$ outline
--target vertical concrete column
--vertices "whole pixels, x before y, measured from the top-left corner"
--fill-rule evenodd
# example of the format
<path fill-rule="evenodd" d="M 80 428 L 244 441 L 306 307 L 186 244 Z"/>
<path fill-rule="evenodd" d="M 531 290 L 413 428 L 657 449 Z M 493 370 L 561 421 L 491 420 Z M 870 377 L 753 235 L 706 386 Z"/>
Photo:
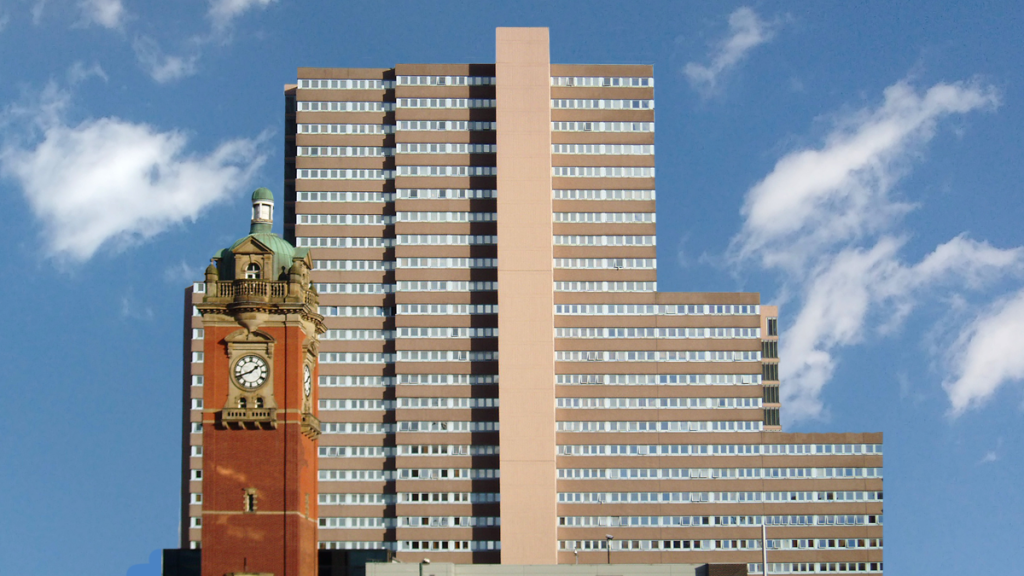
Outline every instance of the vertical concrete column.
<path fill-rule="evenodd" d="M 499 306 L 499 391 L 502 564 L 557 564 L 557 486 L 555 452 L 555 420 L 551 142 L 549 36 L 547 28 L 498 28 L 496 33 L 498 298 Z"/>

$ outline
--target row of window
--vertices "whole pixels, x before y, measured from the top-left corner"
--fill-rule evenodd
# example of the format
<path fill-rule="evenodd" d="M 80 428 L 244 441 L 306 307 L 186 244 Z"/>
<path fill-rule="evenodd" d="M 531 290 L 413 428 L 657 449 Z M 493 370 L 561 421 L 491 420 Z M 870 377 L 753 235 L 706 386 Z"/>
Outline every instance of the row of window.
<path fill-rule="evenodd" d="M 297 134 L 337 134 L 341 135 L 362 134 L 382 135 L 387 134 L 394 134 L 396 127 L 392 124 L 312 124 L 302 123 L 296 125 Z"/>
<path fill-rule="evenodd" d="M 376 505 L 409 504 L 481 503 L 491 503 L 500 502 L 500 493 L 464 492 L 428 492 L 418 493 L 400 492 L 396 494 L 361 493 L 319 493 L 319 505 Z"/>
<path fill-rule="evenodd" d="M 395 269 L 395 261 L 373 260 L 313 260 L 313 270 L 357 271 L 389 271 Z"/>
<path fill-rule="evenodd" d="M 402 304 L 397 307 L 399 314 L 422 315 L 463 315 L 498 314 L 498 304 Z"/>
<path fill-rule="evenodd" d="M 554 283 L 554 291 L 559 292 L 650 292 L 657 291 L 657 282 L 621 281 L 558 281 Z"/>
<path fill-rule="evenodd" d="M 637 527 L 674 527 L 687 526 L 691 527 L 718 526 L 759 526 L 763 524 L 769 526 L 849 526 L 882 525 L 883 515 L 870 515 L 850 514 L 848 515 L 777 515 L 755 516 L 577 516 L 559 517 L 559 526 L 576 527 Z"/>
<path fill-rule="evenodd" d="M 397 352 L 397 361 L 404 362 L 473 362 L 498 361 L 498 351 L 492 351 L 442 350 L 401 350 Z"/>
<path fill-rule="evenodd" d="M 556 121 L 552 123 L 552 130 L 556 132 L 610 132 L 633 133 L 654 133 L 654 122 L 612 122 Z"/>
<path fill-rule="evenodd" d="M 672 351 L 615 351 L 603 350 L 593 351 L 561 350 L 556 352 L 556 361 L 565 362 L 732 362 L 741 362 L 760 361 L 761 351 L 716 351 L 694 350 Z"/>
<path fill-rule="evenodd" d="M 663 339 L 705 339 L 712 338 L 716 339 L 725 338 L 760 338 L 760 328 L 620 328 L 575 327 L 571 328 L 556 328 L 556 338 L 588 338 Z"/>
<path fill-rule="evenodd" d="M 557 374 L 556 379 L 556 384 L 565 385 L 630 385 L 647 386 L 670 385 L 761 385 L 761 375 L 749 374 Z"/>
<path fill-rule="evenodd" d="M 393 89 L 395 86 L 395 81 L 391 80 L 367 79 L 298 79 L 298 88 L 303 89 L 336 89 L 359 90 L 382 90 Z"/>
<path fill-rule="evenodd" d="M 553 237 L 554 245 L 563 246 L 656 246 L 656 236 L 601 235 L 556 235 Z"/>
<path fill-rule="evenodd" d="M 656 269 L 656 259 L 652 258 L 555 258 L 552 266 L 556 269 Z"/>
<path fill-rule="evenodd" d="M 660 480 L 673 479 L 678 480 L 698 478 L 744 479 L 751 478 L 774 479 L 799 479 L 882 478 L 882 468 L 747 468 L 697 469 L 675 468 L 667 469 L 634 468 L 630 469 L 558 469 L 558 479 L 585 480 L 589 479 L 638 480 Z M 706 448 L 706 446 L 692 446 L 689 448 Z"/>
<path fill-rule="evenodd" d="M 553 215 L 554 222 L 559 223 L 652 223 L 656 222 L 656 216 L 654 212 L 629 213 L 613 212 L 580 213 L 572 212 L 555 212 Z"/>
<path fill-rule="evenodd" d="M 319 385 L 323 387 L 391 387 L 397 385 L 492 385 L 498 383 L 498 375 L 477 374 L 401 374 L 397 376 L 320 376 Z"/>
<path fill-rule="evenodd" d="M 323 423 L 323 434 L 390 434 L 410 432 L 427 432 L 436 433 L 459 432 L 489 432 L 498 431 L 499 427 L 498 422 L 455 421 L 431 422 L 427 421 L 406 421 L 397 423 Z"/>
<path fill-rule="evenodd" d="M 825 573 L 834 573 L 883 572 L 883 562 L 812 562 L 810 563 L 769 563 L 769 574 Z M 749 563 L 748 568 L 748 574 L 762 573 L 761 563 Z"/>
<path fill-rule="evenodd" d="M 558 200 L 599 200 L 648 201 L 657 199 L 655 190 L 611 190 L 603 189 L 599 190 L 555 189 L 553 192 L 553 199 Z"/>
<path fill-rule="evenodd" d="M 627 503 L 633 504 L 644 503 L 669 503 L 706 502 L 731 503 L 764 502 L 883 502 L 883 495 L 881 491 L 797 492 L 789 491 L 778 491 L 774 492 L 592 492 L 558 493 L 558 503 L 593 503 L 604 504 Z"/>
<path fill-rule="evenodd" d="M 449 143 L 448 143 L 397 143 L 397 153 L 418 154 L 492 154 L 497 152 L 496 144 Z"/>
<path fill-rule="evenodd" d="M 387 248 L 395 245 L 395 239 L 390 238 L 370 237 L 296 237 L 296 246 L 300 247 L 339 248 Z"/>
<path fill-rule="evenodd" d="M 558 154 L 581 155 L 654 155 L 654 145 L 646 144 L 552 144 L 552 154 Z"/>
<path fill-rule="evenodd" d="M 456 235 L 450 234 L 446 235 L 434 234 L 401 234 L 396 236 L 396 245 L 439 245 L 443 246 L 464 245 L 493 245 L 497 244 L 497 235 Z"/>
<path fill-rule="evenodd" d="M 442 120 L 405 120 L 396 122 L 396 128 L 400 131 L 493 131 L 497 129 L 496 122 L 480 121 Z"/>
<path fill-rule="evenodd" d="M 395 148 L 385 147 L 357 146 L 297 146 L 297 157 L 386 157 L 393 156 L 395 152 Z"/>
<path fill-rule="evenodd" d="M 457 339 L 474 338 L 490 338 L 497 337 L 497 328 L 442 327 L 404 327 L 393 330 L 349 329 L 330 329 L 320 338 L 324 340 L 382 340 L 389 341 L 399 338 L 453 338 Z"/>
<path fill-rule="evenodd" d="M 363 306 L 319 306 L 318 313 L 326 317 L 379 317 L 394 316 L 393 309 L 385 307 Z"/>
<path fill-rule="evenodd" d="M 297 192 L 297 202 L 351 202 L 355 203 L 368 202 L 393 202 L 396 198 L 401 199 L 489 199 L 496 198 L 496 190 L 478 189 L 406 189 L 402 188 L 393 193 L 356 191 L 322 192 Z"/>
<path fill-rule="evenodd" d="M 556 432 L 591 433 L 633 433 L 656 432 L 724 432 L 747 431 L 761 431 L 764 422 L 758 421 L 603 421 L 561 421 L 556 423 Z"/>
<path fill-rule="evenodd" d="M 657 305 L 622 304 L 567 304 L 555 306 L 555 314 L 588 315 L 756 315 L 760 314 L 759 305 Z"/>
<path fill-rule="evenodd" d="M 394 111 L 396 106 L 394 102 L 370 101 L 298 101 L 296 104 L 296 111 L 301 112 L 385 112 Z"/>
<path fill-rule="evenodd" d="M 497 176 L 497 168 L 490 166 L 453 166 L 449 165 L 441 166 L 402 165 L 397 167 L 397 176 L 403 176 L 434 177 L 464 177 Z"/>
<path fill-rule="evenodd" d="M 297 214 L 297 224 L 310 225 L 389 225 L 395 223 L 395 216 L 375 214 Z"/>
<path fill-rule="evenodd" d="M 586 397 L 581 398 L 556 398 L 556 407 L 566 409 L 724 409 L 747 408 L 761 408 L 762 398 L 739 398 L 735 397 L 703 398 L 694 398 L 664 397 L 654 398 Z"/>
<path fill-rule="evenodd" d="M 365 470 L 349 469 L 341 470 L 319 469 L 318 474 L 319 481 L 330 482 L 385 482 L 399 480 L 471 480 L 496 479 L 500 477 L 499 469 L 472 468 L 454 469 L 411 469 L 403 468 L 396 470 Z"/>
<path fill-rule="evenodd" d="M 654 80 L 652 77 L 552 77 L 551 82 L 551 86 L 566 87 L 654 87 Z"/>
<path fill-rule="evenodd" d="M 497 455 L 500 447 L 492 445 L 400 445 L 393 447 L 369 446 L 319 446 L 319 458 L 342 458 L 357 457 L 384 458 L 398 456 L 466 456 Z"/>
<path fill-rule="evenodd" d="M 316 179 L 347 180 L 391 180 L 395 178 L 395 170 L 368 169 L 298 169 L 295 176 L 300 179 Z"/>
<path fill-rule="evenodd" d="M 451 516 L 429 517 L 406 517 L 392 518 L 370 517 L 319 517 L 319 527 L 331 529 L 351 529 L 414 527 L 477 527 L 500 526 L 500 517 L 455 517 Z"/>
<path fill-rule="evenodd" d="M 497 221 L 497 213 L 493 212 L 396 212 L 396 222 L 493 222 Z"/>
<path fill-rule="evenodd" d="M 356 283 L 315 283 L 314 286 L 319 294 L 389 294 L 397 292 L 466 292 L 493 291 L 497 290 L 497 282 L 493 281 L 400 281 L 394 284 Z"/>
<path fill-rule="evenodd" d="M 450 98 L 396 98 L 397 108 L 416 108 L 439 109 L 468 109 L 491 108 L 496 107 L 496 99 Z"/>
<path fill-rule="evenodd" d="M 551 168 L 553 177 L 566 177 L 595 178 L 599 177 L 618 178 L 651 178 L 655 177 L 655 167 L 623 167 L 601 166 L 556 166 Z"/>
<path fill-rule="evenodd" d="M 449 257 L 447 258 L 417 257 L 411 258 L 397 258 L 397 268 L 407 268 L 416 269 L 420 268 L 433 269 L 489 269 L 498 267 L 498 258 L 471 258 Z"/>
<path fill-rule="evenodd" d="M 551 99 L 551 105 L 553 109 L 573 109 L 596 110 L 654 110 L 654 99 L 646 99 Z"/>
<path fill-rule="evenodd" d="M 397 85 L 402 86 L 408 85 L 413 86 L 487 86 L 496 84 L 496 77 L 473 76 L 397 76 L 396 81 Z"/>
<path fill-rule="evenodd" d="M 881 454 L 881 445 L 873 444 L 717 444 L 711 445 L 689 444 L 677 445 L 670 444 L 646 445 L 560 445 L 557 452 L 562 455 L 590 456 L 603 455 L 720 455 L 794 455 L 849 454 L 856 455 Z"/>
<path fill-rule="evenodd" d="M 497 408 L 499 402 L 498 398 L 434 397 L 411 397 L 392 400 L 370 399 L 320 399 L 319 404 L 320 410 L 384 410 L 407 409 L 466 409 Z"/>

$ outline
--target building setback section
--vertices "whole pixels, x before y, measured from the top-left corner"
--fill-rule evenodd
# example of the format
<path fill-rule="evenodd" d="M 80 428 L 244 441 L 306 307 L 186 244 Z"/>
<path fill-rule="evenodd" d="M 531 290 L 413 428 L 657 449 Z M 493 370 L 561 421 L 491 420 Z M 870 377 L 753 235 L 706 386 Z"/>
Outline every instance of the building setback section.
<path fill-rule="evenodd" d="M 300 68 L 297 83 L 286 88 L 285 237 L 312 252 L 314 281 L 327 328 L 320 345 L 319 538 L 321 549 L 392 549 L 403 562 L 551 564 L 607 563 L 636 563 L 746 564 L 751 572 L 761 571 L 761 524 L 766 524 L 771 573 L 882 571 L 882 434 L 785 434 L 779 425 L 778 312 L 755 293 L 657 292 L 654 156 L 654 80 L 651 66 L 547 64 L 547 30 L 499 29 L 496 64 L 401 64 L 389 69 Z M 202 319 L 189 316 L 183 466 L 183 547 L 201 546 L 202 496 Z"/>

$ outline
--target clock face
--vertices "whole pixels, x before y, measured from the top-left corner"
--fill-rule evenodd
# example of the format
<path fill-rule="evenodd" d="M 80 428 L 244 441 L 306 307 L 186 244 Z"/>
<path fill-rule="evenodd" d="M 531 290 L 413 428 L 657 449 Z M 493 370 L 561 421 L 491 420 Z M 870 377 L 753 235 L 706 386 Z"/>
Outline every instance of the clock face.
<path fill-rule="evenodd" d="M 304 374 L 303 387 L 304 393 L 307 398 L 311 395 L 312 387 L 312 372 L 309 366 L 305 364 L 304 369 Z"/>
<path fill-rule="evenodd" d="M 246 355 L 236 361 L 234 368 L 234 377 L 236 382 L 241 386 L 248 389 L 254 389 L 264 384 L 268 375 L 268 366 L 266 360 L 259 356 L 253 355 Z"/>

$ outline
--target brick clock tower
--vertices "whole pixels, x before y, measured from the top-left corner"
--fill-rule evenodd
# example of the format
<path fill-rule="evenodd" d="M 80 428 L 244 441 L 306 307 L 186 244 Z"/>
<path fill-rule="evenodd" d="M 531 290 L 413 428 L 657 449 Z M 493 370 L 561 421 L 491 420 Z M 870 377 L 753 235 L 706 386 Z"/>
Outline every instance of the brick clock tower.
<path fill-rule="evenodd" d="M 202 576 L 315 576 L 317 572 L 317 439 L 320 433 L 317 406 L 318 337 L 325 331 L 323 317 L 318 314 L 318 297 L 308 278 L 312 263 L 307 249 L 295 247 L 272 232 L 273 195 L 262 187 L 254 192 L 250 234 L 217 253 L 205 273 L 206 294 L 198 309 L 203 316 L 204 338 Z"/>

